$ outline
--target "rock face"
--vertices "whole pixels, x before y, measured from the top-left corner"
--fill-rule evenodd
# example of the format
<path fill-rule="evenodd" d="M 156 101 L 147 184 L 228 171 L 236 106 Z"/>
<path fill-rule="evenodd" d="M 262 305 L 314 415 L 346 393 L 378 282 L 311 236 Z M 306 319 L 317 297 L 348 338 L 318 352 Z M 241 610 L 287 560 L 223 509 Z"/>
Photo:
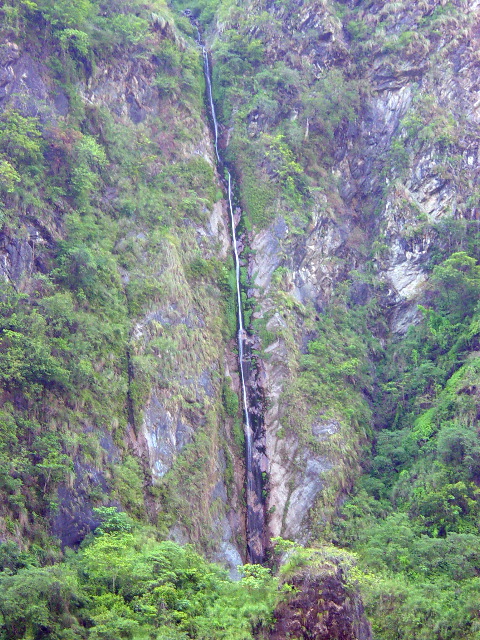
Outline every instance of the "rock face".
<path fill-rule="evenodd" d="M 296 591 L 295 596 L 286 603 L 277 608 L 274 615 L 275 623 L 271 632 L 265 637 L 271 640 L 282 640 L 289 638 L 312 640 L 371 640 L 371 629 L 365 615 L 362 603 L 354 588 L 349 588 L 345 583 L 344 576 L 341 568 L 337 567 L 330 575 L 316 576 L 305 573 L 294 578 L 288 582 Z"/>
<path fill-rule="evenodd" d="M 225 64 L 224 52 L 233 33 L 240 33 L 248 41 L 257 37 L 264 49 L 262 63 L 249 72 L 266 94 L 270 82 L 277 82 L 270 96 L 277 106 L 253 94 L 245 82 L 242 92 L 225 93 L 230 110 L 229 133 L 245 216 L 251 217 L 249 272 L 255 301 L 254 321 L 271 335 L 263 345 L 266 410 L 265 421 L 268 465 L 270 533 L 305 540 L 322 517 L 314 509 L 329 492 L 328 502 L 354 479 L 364 431 L 326 401 L 319 412 L 298 396 L 294 401 L 291 390 L 302 371 L 302 358 L 327 306 L 336 298 L 339 283 L 349 283 L 349 306 L 366 307 L 375 303 L 386 324 L 376 334 L 382 342 L 404 334 L 416 321 L 432 252 L 447 246 L 457 220 L 473 234 L 478 218 L 478 41 L 480 30 L 475 1 L 446 3 L 434 0 L 419 4 L 374 2 L 364 6 L 354 2 L 336 3 L 307 0 L 279 3 L 249 0 L 241 12 L 234 11 L 219 24 L 213 45 L 219 64 Z M 309 201 L 296 209 L 282 191 L 273 143 L 276 135 L 283 136 L 285 154 L 287 144 L 314 187 Z M 343 82 L 356 94 L 350 117 L 337 120 L 327 136 L 329 109 L 316 124 L 311 100 L 320 84 L 325 97 L 340 90 Z M 252 195 L 251 174 L 272 196 L 264 202 L 269 212 L 259 211 Z M 317 423 L 338 425 L 317 438 L 311 434 Z M 302 406 L 296 428 L 290 427 L 292 402 Z M 248 114 L 241 121 L 236 113 Z"/>
<path fill-rule="evenodd" d="M 49 95 L 40 64 L 34 60 L 30 54 L 20 48 L 15 42 L 6 42 L 1 44 L 0 53 L 0 107 L 3 111 L 7 107 L 19 109 L 27 116 L 39 116 L 44 120 L 48 117 L 54 103 L 53 96 Z"/>
<path fill-rule="evenodd" d="M 471 0 L 410 2 L 303 0 L 246 0 L 241 7 L 224 7 L 208 33 L 214 66 L 215 97 L 223 119 L 221 132 L 236 185 L 236 218 L 242 208 L 243 279 L 251 327 L 252 359 L 258 363 L 251 376 L 251 398 L 262 398 L 262 435 L 254 451 L 262 477 L 260 494 L 270 518 L 263 539 L 275 534 L 306 541 L 316 534 L 359 472 L 359 459 L 370 427 L 375 361 L 369 361 L 361 342 L 375 341 L 377 352 L 417 322 L 430 260 L 437 250 L 446 250 L 460 226 L 467 245 L 479 221 L 479 2 Z M 51 178 L 49 188 L 22 199 L 6 192 L 11 206 L 0 236 L 0 275 L 19 294 L 28 296 L 33 308 L 44 309 L 43 298 L 67 291 L 66 258 L 80 255 L 76 276 L 83 276 L 98 247 L 90 244 L 89 228 L 105 213 L 108 258 L 93 268 L 96 276 L 115 264 L 108 287 L 118 287 L 122 324 L 98 361 L 86 354 L 79 369 L 89 381 L 104 377 L 118 392 L 107 410 L 86 392 L 66 402 L 57 388 L 48 387 L 37 416 L 40 424 L 61 435 L 61 454 L 78 460 L 50 497 L 60 513 L 49 512 L 54 531 L 64 544 L 76 544 L 94 523 L 92 507 L 101 503 L 117 504 L 159 525 L 163 535 L 196 543 L 233 567 L 245 556 L 244 473 L 240 410 L 226 400 L 240 389 L 235 363 L 229 225 L 204 105 L 201 58 L 192 40 L 178 31 L 172 14 L 168 19 L 151 19 L 147 44 L 126 46 L 92 65 L 73 59 L 68 82 L 41 61 L 58 54 L 55 43 L 25 39 L 21 45 L 10 33 L 0 47 L 0 115 L 6 118 L 12 109 L 36 122 L 42 135 L 45 177 Z M 81 141 L 105 158 L 101 171 L 92 159 L 83 168 L 92 185 L 82 204 L 73 179 Z M 32 413 L 25 396 L 9 392 L 3 402 Z M 84 294 L 71 307 L 77 313 L 106 313 L 89 307 Z M 338 303 L 350 318 L 348 327 L 330 311 Z M 68 319 L 73 285 L 58 308 Z M 90 252 L 74 253 L 76 233 Z M 181 61 L 162 78 L 162 73 L 173 60 Z M 108 376 L 102 374 L 110 359 L 116 360 Z"/>
<path fill-rule="evenodd" d="M 51 173 L 62 172 L 65 159 L 54 154 L 69 152 L 86 134 L 108 154 L 108 168 L 103 176 L 95 178 L 95 194 L 89 194 L 79 216 L 95 215 L 95 207 L 111 216 L 105 234 L 111 243 L 111 258 L 117 265 L 115 280 L 123 291 L 122 314 L 129 316 L 128 339 L 118 365 L 124 378 L 119 388 L 119 410 L 108 407 L 110 424 L 79 406 L 68 428 L 97 452 L 92 456 L 67 443 L 62 446 L 62 455 L 72 459 L 70 479 L 58 484 L 53 500 L 59 507 L 50 514 L 52 529 L 63 545 L 76 545 L 98 524 L 91 510 L 103 502 L 127 509 L 162 526 L 163 535 L 198 545 L 235 572 L 245 555 L 245 528 L 240 496 L 243 485 L 242 450 L 232 435 L 235 417 L 225 415 L 223 391 L 226 384 L 237 388 L 235 362 L 230 356 L 231 329 L 226 327 L 225 292 L 230 244 L 226 206 L 214 165 L 215 156 L 203 104 L 201 59 L 193 44 L 188 44 L 177 30 L 171 16 L 151 24 L 147 44 L 120 48 L 115 56 L 106 56 L 93 67 L 70 60 L 68 91 L 44 61 L 55 54 L 53 43 L 26 45 L 8 40 L 0 45 L 0 115 L 17 111 L 38 125 Z M 4 226 L 0 235 L 0 275 L 19 292 L 38 297 L 36 281 L 53 270 L 62 244 L 70 241 L 68 219 L 78 206 L 67 185 L 53 203 L 42 193 L 28 205 L 11 196 L 16 216 L 15 224 Z M 155 80 L 162 71 L 157 53 L 165 46 L 181 57 L 187 50 L 197 94 L 186 97 L 180 110 L 176 98 L 159 91 Z M 65 403 L 60 394 L 50 403 L 50 428 L 60 434 Z M 167 206 L 159 205 L 157 201 L 170 192 L 175 193 Z M 125 170 L 121 167 L 127 156 L 134 163 Z M 182 212 L 181 198 L 189 211 Z M 101 370 L 101 362 L 91 364 Z"/>

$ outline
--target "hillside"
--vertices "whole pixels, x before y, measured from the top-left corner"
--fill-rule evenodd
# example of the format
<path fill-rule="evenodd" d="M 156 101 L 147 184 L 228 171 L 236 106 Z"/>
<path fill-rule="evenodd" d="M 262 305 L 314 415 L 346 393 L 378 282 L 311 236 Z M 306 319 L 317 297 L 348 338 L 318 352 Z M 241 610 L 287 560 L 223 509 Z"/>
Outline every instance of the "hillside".
<path fill-rule="evenodd" d="M 91 0 L 5 0 L 0 3 L 0 290 L 0 582 L 0 638 L 209 638 L 294 637 L 370 638 L 361 598 L 376 639 L 476 639 L 479 632 L 480 417 L 479 66 L 478 0 L 408 2 L 309 0 Z M 21 584 L 38 591 L 39 609 L 23 612 Z M 230 220 L 234 219 L 239 257 L 238 293 Z M 246 331 L 238 335 L 238 296 Z M 325 610 L 311 603 L 323 588 Z M 245 435 L 245 405 L 252 428 Z M 300 591 L 289 597 L 284 581 Z"/>

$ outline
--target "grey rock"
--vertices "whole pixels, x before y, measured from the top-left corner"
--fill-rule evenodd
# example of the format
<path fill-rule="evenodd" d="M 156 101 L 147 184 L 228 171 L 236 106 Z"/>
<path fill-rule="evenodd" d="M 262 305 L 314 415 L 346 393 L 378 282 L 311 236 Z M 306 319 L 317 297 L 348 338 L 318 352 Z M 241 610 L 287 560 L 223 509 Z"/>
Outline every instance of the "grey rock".
<path fill-rule="evenodd" d="M 8 281 L 13 282 L 16 286 L 20 285 L 23 279 L 32 274 L 34 266 L 34 255 L 32 247 L 27 240 L 23 240 L 8 237 L 0 233 L 0 275 Z"/>
<path fill-rule="evenodd" d="M 178 525 L 174 525 L 169 531 L 169 539 L 181 545 L 185 545 L 189 543 L 189 536 L 187 531 L 182 527 Z"/>
<path fill-rule="evenodd" d="M 312 426 L 312 435 L 320 440 L 321 440 L 336 433 L 340 430 L 341 426 L 339 422 L 335 420 L 330 420 L 332 421 L 314 423 Z"/>
<path fill-rule="evenodd" d="M 311 455 L 303 459 L 304 468 L 298 471 L 295 483 L 295 488 L 291 493 L 287 512 L 285 517 L 284 532 L 285 537 L 290 538 L 307 540 L 305 529 L 302 526 L 307 515 L 310 509 L 314 506 L 316 498 L 324 486 L 324 481 L 321 475 L 332 468 L 332 463 L 325 459 Z"/>
<path fill-rule="evenodd" d="M 148 405 L 145 410 L 142 431 L 147 442 L 151 468 L 154 477 L 161 478 L 171 469 L 178 454 L 193 438 L 194 428 L 185 422 L 181 413 L 174 414 L 166 408 L 154 393 L 150 399 Z"/>
<path fill-rule="evenodd" d="M 288 225 L 283 217 L 278 217 L 275 221 L 273 227 L 273 231 L 276 237 L 280 240 L 284 239 L 288 234 Z"/>
<path fill-rule="evenodd" d="M 57 494 L 58 498 L 58 509 L 52 520 L 52 534 L 60 539 L 62 548 L 76 546 L 81 543 L 85 536 L 96 528 L 100 523 L 93 513 L 93 506 L 89 498 L 88 489 L 92 486 L 100 487 L 104 495 L 108 495 L 109 489 L 104 473 L 96 468 L 83 462 L 77 458 L 74 462 L 75 479 L 72 486 L 62 485 L 58 488 Z"/>
<path fill-rule="evenodd" d="M 221 541 L 218 549 L 213 555 L 211 559 L 227 567 L 232 580 L 238 580 L 242 577 L 237 567 L 243 566 L 243 561 L 241 555 L 232 540 L 233 536 L 232 528 L 227 518 L 216 518 L 213 525 L 216 535 Z"/>
<path fill-rule="evenodd" d="M 54 96 L 53 101 L 54 99 L 54 105 L 59 115 L 63 116 L 67 116 L 70 108 L 70 104 L 68 96 L 62 91 L 58 91 Z"/>
<path fill-rule="evenodd" d="M 144 121 L 146 117 L 146 112 L 144 108 L 140 105 L 132 94 L 128 94 L 126 97 L 126 101 L 128 106 L 128 110 L 129 116 L 133 123 L 138 124 Z"/>
<path fill-rule="evenodd" d="M 223 541 L 220 546 L 220 551 L 216 556 L 216 560 L 221 563 L 227 565 L 230 579 L 237 581 L 241 579 L 242 575 L 239 570 L 243 565 L 243 560 L 237 548 L 232 543 L 225 541 Z"/>
<path fill-rule="evenodd" d="M 211 496 L 212 500 L 219 499 L 224 503 L 226 504 L 227 502 L 227 493 L 226 489 L 225 484 L 223 480 L 219 480 L 214 487 Z"/>
<path fill-rule="evenodd" d="M 18 60 L 21 54 L 20 50 L 17 44 L 10 42 L 6 42 L 0 46 L 0 66 L 5 67 L 13 63 Z"/>
<path fill-rule="evenodd" d="M 199 383 L 207 396 L 213 398 L 215 394 L 215 390 L 212 381 L 211 375 L 208 371 L 204 370 L 200 375 L 199 379 Z"/>

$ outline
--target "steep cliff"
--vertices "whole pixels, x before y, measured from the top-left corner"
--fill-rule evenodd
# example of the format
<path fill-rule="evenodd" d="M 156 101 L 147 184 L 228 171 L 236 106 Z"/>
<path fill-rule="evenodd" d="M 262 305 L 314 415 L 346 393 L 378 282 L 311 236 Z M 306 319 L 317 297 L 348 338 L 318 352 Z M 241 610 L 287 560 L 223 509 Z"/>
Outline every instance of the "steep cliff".
<path fill-rule="evenodd" d="M 62 636 L 64 628 L 83 637 L 225 638 L 233 620 L 239 640 L 261 632 L 270 637 L 370 637 L 356 589 L 360 588 L 377 638 L 463 640 L 478 635 L 478 534 L 480 474 L 478 360 L 480 346 L 479 153 L 479 0 L 405 2 L 309 0 L 171 0 L 123 2 L 119 0 L 5 0 L 0 7 L 0 386 L 0 577 L 4 588 L 0 638 Z M 236 578 L 250 542 L 250 558 L 271 560 L 270 537 L 350 547 L 358 553 L 358 566 L 347 580 L 342 563 L 306 556 L 291 582 L 299 592 L 285 602 L 265 566 L 247 567 L 238 588 L 182 544 L 187 543 L 228 567 Z M 48 624 L 12 605 L 24 576 L 38 591 Z M 254 486 L 245 479 L 244 405 L 252 419 Z M 199 35 L 204 40 L 212 74 L 213 110 L 206 87 Z M 232 254 L 232 235 L 238 238 L 240 294 Z M 238 337 L 237 296 L 241 298 L 246 331 Z M 239 374 L 238 346 L 244 347 L 245 399 Z M 232 179 L 231 209 L 226 198 L 227 177 Z M 213 111 L 219 124 L 218 146 L 214 137 Z"/>
<path fill-rule="evenodd" d="M 2 349 L 2 413 L 6 435 L 3 452 L 6 461 L 19 446 L 21 454 L 3 465 L 2 476 L 7 499 L 2 502 L 2 536 L 41 536 L 50 529 L 66 545 L 76 544 L 97 524 L 91 508 L 105 502 L 120 505 L 181 541 L 194 541 L 236 567 L 242 561 L 244 530 L 240 493 L 243 485 L 241 428 L 233 382 L 237 376 L 230 340 L 235 330 L 228 221 L 204 109 L 202 64 L 199 50 L 177 30 L 172 14 L 163 3 L 127 8 L 120 3 L 87 20 L 75 15 L 61 15 L 63 8 L 40 5 L 3 12 L 16 17 L 3 25 L 1 110 L 3 218 L 1 270 L 5 278 Z M 45 521 L 33 522 L 34 511 Z"/>
<path fill-rule="evenodd" d="M 375 371 L 384 348 L 421 320 L 416 305 L 426 299 L 428 278 L 433 266 L 456 249 L 466 249 L 477 232 L 478 135 L 477 82 L 478 21 L 475 2 L 376 3 L 282 2 L 254 1 L 225 7 L 212 33 L 218 101 L 223 113 L 225 144 L 238 177 L 239 200 L 246 218 L 246 240 L 250 248 L 248 270 L 253 326 L 261 340 L 261 358 L 268 409 L 265 415 L 270 532 L 305 540 L 324 522 L 332 505 L 359 473 L 358 460 L 372 421 L 371 408 L 379 393 Z"/>

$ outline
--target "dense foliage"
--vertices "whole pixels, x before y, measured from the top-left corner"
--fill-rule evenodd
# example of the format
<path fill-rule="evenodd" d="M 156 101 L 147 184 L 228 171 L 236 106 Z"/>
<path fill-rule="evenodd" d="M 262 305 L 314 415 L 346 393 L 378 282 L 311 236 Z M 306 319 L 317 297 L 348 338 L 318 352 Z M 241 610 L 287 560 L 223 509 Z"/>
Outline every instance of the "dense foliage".
<path fill-rule="evenodd" d="M 364 594 L 377 638 L 443 638 L 478 638 L 479 581 L 480 515 L 480 446 L 478 438 L 478 399 L 480 319 L 478 302 L 480 290 L 480 269 L 475 258 L 458 251 L 433 268 L 430 284 L 430 305 L 422 308 L 423 321 L 411 328 L 404 339 L 391 345 L 379 370 L 375 417 L 377 426 L 374 448 L 366 470 L 354 495 L 342 508 L 342 517 L 336 524 L 336 541 L 352 546 L 359 554 Z"/>
<path fill-rule="evenodd" d="M 96 640 L 106 640 L 154 638 L 158 640 L 202 639 L 207 640 L 251 640 L 253 628 L 269 622 L 273 608 L 279 597 L 278 580 L 272 577 L 269 570 L 260 566 L 244 565 L 241 581 L 233 582 L 219 566 L 208 563 L 190 547 L 182 547 L 172 542 L 158 542 L 152 532 L 134 525 L 125 514 L 119 513 L 113 507 L 96 510 L 103 523 L 83 544 L 78 552 L 69 554 L 63 563 L 52 566 L 38 566 L 30 555 L 20 554 L 14 544 L 0 544 L 0 638 L 7 640 L 52 638 L 57 639 L 82 638 Z"/>

